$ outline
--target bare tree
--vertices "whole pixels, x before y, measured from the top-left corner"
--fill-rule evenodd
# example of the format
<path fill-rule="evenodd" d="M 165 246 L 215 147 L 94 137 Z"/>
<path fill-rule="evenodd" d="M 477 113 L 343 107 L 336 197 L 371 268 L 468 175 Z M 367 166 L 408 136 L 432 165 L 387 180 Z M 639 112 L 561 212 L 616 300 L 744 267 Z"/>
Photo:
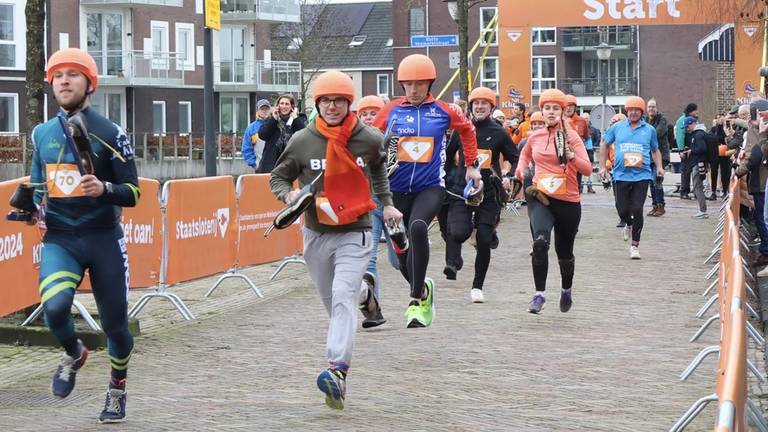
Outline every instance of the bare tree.
<path fill-rule="evenodd" d="M 44 46 L 45 24 L 45 0 L 27 0 L 25 9 L 26 21 L 26 119 L 26 130 L 29 134 L 35 126 L 43 121 L 44 97 L 44 73 L 45 61 Z M 27 164 L 24 168 L 27 174 L 30 160 L 31 162 L 32 145 L 27 145 Z"/>

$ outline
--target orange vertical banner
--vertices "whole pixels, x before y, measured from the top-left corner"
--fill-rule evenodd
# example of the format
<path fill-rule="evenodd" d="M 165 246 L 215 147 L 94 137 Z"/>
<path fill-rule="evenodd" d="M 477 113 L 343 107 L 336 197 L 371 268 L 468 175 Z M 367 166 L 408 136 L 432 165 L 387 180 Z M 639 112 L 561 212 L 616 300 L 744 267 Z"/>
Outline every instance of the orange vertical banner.
<path fill-rule="evenodd" d="M 136 207 L 124 208 L 122 213 L 121 222 L 128 250 L 130 279 L 130 288 L 149 287 L 158 285 L 160 278 L 162 247 L 162 216 L 160 204 L 160 183 L 155 179 L 140 178 L 141 199 Z"/>

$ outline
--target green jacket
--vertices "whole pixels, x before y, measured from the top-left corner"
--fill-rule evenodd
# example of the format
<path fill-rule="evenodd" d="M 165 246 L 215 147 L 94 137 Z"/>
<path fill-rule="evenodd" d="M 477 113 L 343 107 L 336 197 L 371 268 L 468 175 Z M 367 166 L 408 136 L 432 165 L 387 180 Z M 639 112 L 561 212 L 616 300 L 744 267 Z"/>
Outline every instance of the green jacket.
<path fill-rule="evenodd" d="M 327 141 L 317 130 L 315 121 L 311 121 L 306 128 L 294 134 L 289 141 L 287 147 L 278 160 L 275 168 L 271 173 L 270 184 L 272 192 L 282 201 L 293 188 L 292 184 L 297 178 L 301 187 L 310 183 L 319 175 L 325 165 Z M 386 160 L 383 135 L 377 129 L 366 126 L 359 122 L 352 132 L 348 148 L 371 182 L 373 192 L 378 196 L 384 206 L 393 205 L 386 169 Z M 319 223 L 315 207 L 313 205 L 305 214 L 305 226 L 317 232 L 345 232 L 370 230 L 371 220 L 368 214 L 362 216 L 354 223 L 341 226 L 326 225 Z M 323 191 L 323 178 L 314 183 L 319 191 Z"/>

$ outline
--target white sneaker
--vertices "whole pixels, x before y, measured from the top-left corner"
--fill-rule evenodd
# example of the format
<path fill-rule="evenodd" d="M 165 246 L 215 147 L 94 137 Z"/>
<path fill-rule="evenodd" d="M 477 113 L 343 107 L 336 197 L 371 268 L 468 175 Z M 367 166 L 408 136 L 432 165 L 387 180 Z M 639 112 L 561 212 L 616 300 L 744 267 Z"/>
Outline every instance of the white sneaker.
<path fill-rule="evenodd" d="M 623 228 L 622 233 L 623 239 L 625 242 L 629 240 L 630 236 L 631 236 L 632 228 L 632 227 L 628 225 Z"/>
<path fill-rule="evenodd" d="M 706 212 L 699 211 L 692 217 L 699 219 L 708 219 L 708 213 Z"/>
<path fill-rule="evenodd" d="M 638 260 L 642 258 L 641 257 L 639 252 L 639 248 L 640 247 L 632 245 L 634 246 L 630 246 L 630 258 L 634 260 Z"/>
<path fill-rule="evenodd" d="M 484 298 L 483 289 L 473 288 L 470 293 L 471 295 L 471 299 L 473 303 L 484 303 Z"/>

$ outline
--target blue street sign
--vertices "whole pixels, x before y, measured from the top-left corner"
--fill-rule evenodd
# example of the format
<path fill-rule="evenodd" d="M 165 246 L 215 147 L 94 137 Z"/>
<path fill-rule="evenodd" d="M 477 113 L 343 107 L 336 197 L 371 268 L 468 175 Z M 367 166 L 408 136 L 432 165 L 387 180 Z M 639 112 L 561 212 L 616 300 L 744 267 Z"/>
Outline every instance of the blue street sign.
<path fill-rule="evenodd" d="M 458 35 L 430 35 L 426 36 L 420 35 L 418 36 L 411 36 L 410 43 L 411 47 L 421 47 L 452 46 L 458 46 Z"/>

